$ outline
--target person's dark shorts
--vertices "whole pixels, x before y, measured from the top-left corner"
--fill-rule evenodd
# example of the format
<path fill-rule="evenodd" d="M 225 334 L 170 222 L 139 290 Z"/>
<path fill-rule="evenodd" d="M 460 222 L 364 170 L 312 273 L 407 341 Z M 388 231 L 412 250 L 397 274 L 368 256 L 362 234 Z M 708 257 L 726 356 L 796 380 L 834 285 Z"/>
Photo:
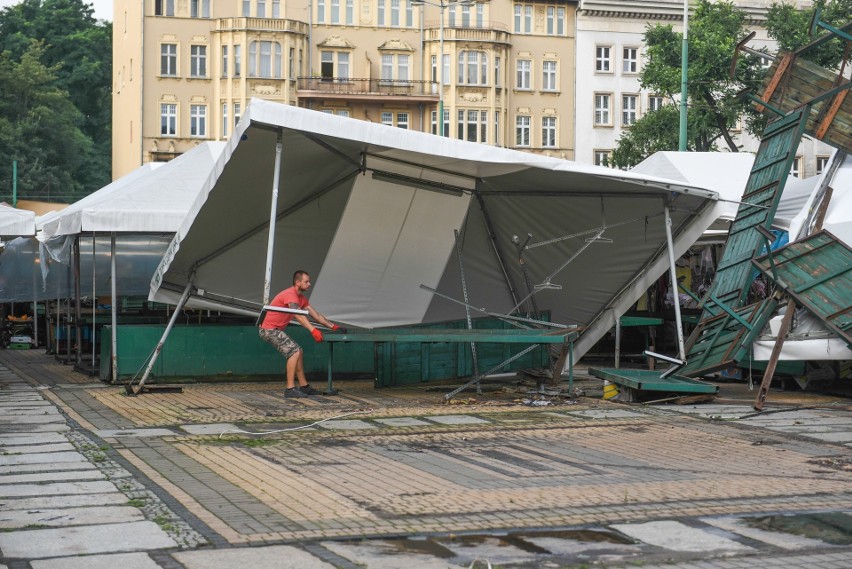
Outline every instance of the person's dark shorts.
<path fill-rule="evenodd" d="M 288 359 L 299 352 L 301 349 L 299 345 L 286 334 L 283 330 L 275 329 L 269 329 L 259 328 L 259 334 L 260 338 L 274 346 L 283 356 Z"/>

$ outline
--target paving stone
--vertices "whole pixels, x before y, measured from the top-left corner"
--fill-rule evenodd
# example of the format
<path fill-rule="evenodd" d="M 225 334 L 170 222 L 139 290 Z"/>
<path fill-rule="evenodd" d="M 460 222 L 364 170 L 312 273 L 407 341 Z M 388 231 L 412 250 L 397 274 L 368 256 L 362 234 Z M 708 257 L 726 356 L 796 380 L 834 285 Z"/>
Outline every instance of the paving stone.
<path fill-rule="evenodd" d="M 225 431 L 239 429 L 236 425 L 229 423 L 217 423 L 213 424 L 203 424 L 181 425 L 179 428 L 193 435 L 218 435 Z"/>
<path fill-rule="evenodd" d="M 85 481 L 81 482 L 74 482 L 47 484 L 18 484 L 0 485 L 0 498 L 5 498 L 31 496 L 41 496 L 75 494 L 89 494 L 103 492 L 116 492 L 116 487 L 112 482 L 106 481 Z"/>
<path fill-rule="evenodd" d="M 592 409 L 588 410 L 563 413 L 557 413 L 555 414 L 566 416 L 578 416 L 587 418 L 598 419 L 630 418 L 647 417 L 645 414 L 621 409 Z"/>
<path fill-rule="evenodd" d="M 127 506 L 109 506 L 107 507 L 90 507 L 55 509 L 4 510 L 0 515 L 0 529 L 21 528 L 28 526 L 40 526 L 61 527 L 77 525 L 108 524 L 113 523 L 143 521 L 145 517 L 138 508 Z"/>
<path fill-rule="evenodd" d="M 11 415 L 0 415 L 0 428 L 5 428 L 5 426 L 10 424 L 23 425 L 47 424 L 56 423 L 64 423 L 65 419 L 62 415 L 56 414 L 19 415 L 9 416 Z"/>
<path fill-rule="evenodd" d="M 114 569 L 118 568 L 125 569 L 160 569 L 160 565 L 155 562 L 145 553 L 129 553 L 98 555 L 92 555 L 80 557 L 67 557 L 33 561 L 31 565 L 32 569 Z"/>
<path fill-rule="evenodd" d="M 3 446 L 1 441 L 0 444 L 0 455 L 25 454 L 51 452 L 70 451 L 74 451 L 75 447 L 69 443 L 61 443 L 38 445 L 18 445 L 10 447 Z"/>
<path fill-rule="evenodd" d="M 112 492 L 91 494 L 28 497 L 18 498 L 0 498 L 0 510 L 23 510 L 46 509 L 58 509 L 76 507 L 116 505 L 123 505 L 128 502 L 128 498 L 125 494 L 117 492 L 114 487 Z"/>
<path fill-rule="evenodd" d="M 6 558 L 38 559 L 74 555 L 131 551 L 174 547 L 178 545 L 169 537 L 155 523 L 147 521 L 61 528 L 57 529 L 26 530 L 14 532 L 0 533 L 0 550 Z"/>
<path fill-rule="evenodd" d="M 0 475 L 0 485 L 66 481 L 77 480 L 89 480 L 104 479 L 106 476 L 102 471 L 89 469 L 91 470 L 48 472 L 39 472 L 29 473 Z"/>
<path fill-rule="evenodd" d="M 10 423 L 0 424 L 0 431 L 7 434 L 54 433 L 67 432 L 71 430 L 69 426 L 65 423 L 56 422 L 44 424 L 25 424 L 17 423 Z"/>
<path fill-rule="evenodd" d="M 172 556 L 188 569 L 231 569 L 235 567 L 274 569 L 334 569 L 334 566 L 322 560 L 299 548 L 284 545 L 230 549 L 203 550 L 176 553 Z"/>
<path fill-rule="evenodd" d="M 59 433 L 52 433 L 26 434 L 0 434 L 0 446 L 33 445 L 61 443 L 68 440 L 65 436 Z"/>
<path fill-rule="evenodd" d="M 627 524 L 617 524 L 610 527 L 629 536 L 649 544 L 675 551 L 703 552 L 716 551 L 735 551 L 739 552 L 752 551 L 748 546 L 704 530 L 691 527 L 675 521 L 656 521 L 647 523 Z"/>
<path fill-rule="evenodd" d="M 769 531 L 751 527 L 745 524 L 740 518 L 731 517 L 723 518 L 702 518 L 700 521 L 754 540 L 760 541 L 785 550 L 792 550 L 814 548 L 814 549 L 827 547 L 825 543 L 818 540 L 776 531 Z"/>
<path fill-rule="evenodd" d="M 140 438 L 153 437 L 174 436 L 178 433 L 169 429 L 159 428 L 154 428 L 146 429 L 143 428 L 139 429 L 113 429 L 97 430 L 93 433 L 102 438 Z"/>
<path fill-rule="evenodd" d="M 449 425 L 482 424 L 489 423 L 490 421 L 477 417 L 465 415 L 442 415 L 436 416 L 425 417 L 427 420 L 441 424 Z"/>
<path fill-rule="evenodd" d="M 402 552 L 389 542 L 380 540 L 370 540 L 361 542 L 333 542 L 327 541 L 321 542 L 322 546 L 339 556 L 351 561 L 356 565 L 373 569 L 398 569 L 404 567 L 410 567 L 420 569 L 453 569 L 463 567 L 456 564 L 451 564 L 444 560 L 432 555 Z"/>
<path fill-rule="evenodd" d="M 71 471 L 95 470 L 96 466 L 88 462 L 75 462 L 71 463 L 39 464 L 5 465 L 0 467 L 0 475 L 11 474 L 22 474 L 27 473 Z"/>
<path fill-rule="evenodd" d="M 801 433 L 804 435 L 813 438 L 828 442 L 845 443 L 852 442 L 852 431 L 848 431 L 846 432 L 822 433 Z"/>
<path fill-rule="evenodd" d="M 354 419 L 356 420 L 333 420 L 320 423 L 318 426 L 325 429 L 344 430 L 377 429 L 376 425 L 362 420 Z"/>
<path fill-rule="evenodd" d="M 0 455 L 0 465 L 32 464 L 45 463 L 76 462 L 87 461 L 86 457 L 77 452 L 56 452 L 54 453 L 38 453 L 28 454 Z"/>
<path fill-rule="evenodd" d="M 431 424 L 425 421 L 411 417 L 399 417 L 395 418 L 382 418 L 374 419 L 374 421 L 383 424 L 393 427 L 423 426 Z"/>

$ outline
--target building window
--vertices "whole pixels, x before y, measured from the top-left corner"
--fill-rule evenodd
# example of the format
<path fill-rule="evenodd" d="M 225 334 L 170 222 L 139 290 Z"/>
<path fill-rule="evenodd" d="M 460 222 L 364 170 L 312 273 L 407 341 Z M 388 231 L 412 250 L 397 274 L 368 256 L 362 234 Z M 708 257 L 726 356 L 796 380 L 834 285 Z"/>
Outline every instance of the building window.
<path fill-rule="evenodd" d="M 445 86 L 449 80 L 450 74 L 450 54 L 443 54 L 443 74 L 442 81 Z"/>
<path fill-rule="evenodd" d="M 562 7 L 548 6 L 546 12 L 547 16 L 546 31 L 547 35 L 552 35 L 563 36 L 565 32 L 565 8 Z"/>
<path fill-rule="evenodd" d="M 226 138 L 228 134 L 229 127 L 228 114 L 228 103 L 222 103 L 222 138 Z"/>
<path fill-rule="evenodd" d="M 636 123 L 638 112 L 638 95 L 622 95 L 622 126 L 630 126 Z"/>
<path fill-rule="evenodd" d="M 393 126 L 393 113 L 391 112 L 382 112 L 381 115 L 381 124 L 388 126 Z"/>
<path fill-rule="evenodd" d="M 272 0 L 272 12 L 271 17 L 274 18 L 280 18 L 280 0 Z"/>
<path fill-rule="evenodd" d="M 353 25 L 354 21 L 354 0 L 346 0 L 346 6 L 345 21 L 346 25 Z"/>
<path fill-rule="evenodd" d="M 816 175 L 820 175 L 824 172 L 829 160 L 829 156 L 816 156 Z"/>
<path fill-rule="evenodd" d="M 268 41 L 253 41 L 250 43 L 249 56 L 249 77 L 274 78 L 281 78 L 281 62 L 282 56 L 280 43 Z"/>
<path fill-rule="evenodd" d="M 634 74 L 638 72 L 638 48 L 634 47 L 623 47 L 622 72 L 628 74 Z"/>
<path fill-rule="evenodd" d="M 331 80 L 335 78 L 342 79 L 349 79 L 350 75 L 350 56 L 349 52 L 321 51 L 321 75 L 324 80 Z"/>
<path fill-rule="evenodd" d="M 196 18 L 210 18 L 210 0 L 191 0 L 190 6 L 191 10 L 191 17 Z"/>
<path fill-rule="evenodd" d="M 444 119 L 443 124 L 443 136 L 449 136 L 449 119 L 450 115 L 448 109 L 444 109 L 443 116 Z M 431 111 L 431 134 L 438 134 L 437 115 L 437 111 Z"/>
<path fill-rule="evenodd" d="M 548 148 L 552 148 L 556 147 L 556 117 L 542 117 L 542 147 Z"/>
<path fill-rule="evenodd" d="M 241 77 L 241 45 L 234 45 L 234 77 Z"/>
<path fill-rule="evenodd" d="M 414 12 L 414 8 L 411 2 L 411 0 L 407 0 L 405 4 L 405 17 L 406 21 L 405 25 L 410 28 L 414 26 L 413 20 Z"/>
<path fill-rule="evenodd" d="M 790 175 L 796 178 L 801 178 L 802 169 L 801 168 L 802 156 L 796 156 L 793 161 L 791 168 Z"/>
<path fill-rule="evenodd" d="M 256 14 L 258 18 L 266 18 L 266 0 L 256 0 L 257 9 L 256 10 Z"/>
<path fill-rule="evenodd" d="M 500 69 L 501 57 L 495 57 L 494 76 L 494 85 L 499 88 L 501 87 L 500 74 Z"/>
<path fill-rule="evenodd" d="M 458 110 L 457 115 L 457 139 L 483 143 L 487 142 L 488 118 L 488 112 L 484 111 L 468 109 L 469 110 Z"/>
<path fill-rule="evenodd" d="M 295 48 L 290 47 L 289 51 L 288 60 L 288 76 L 291 80 L 296 78 L 295 65 Z"/>
<path fill-rule="evenodd" d="M 532 19 L 533 9 L 532 5 L 518 4 L 514 4 L 514 29 L 515 33 L 532 34 Z"/>
<path fill-rule="evenodd" d="M 650 112 L 658 110 L 663 106 L 664 102 L 664 98 L 662 96 L 652 95 L 648 95 L 648 111 Z"/>
<path fill-rule="evenodd" d="M 340 24 L 340 0 L 331 0 L 331 13 L 330 20 L 331 24 Z"/>
<path fill-rule="evenodd" d="M 484 12 L 485 4 L 482 2 L 478 2 L 476 5 L 476 28 L 484 28 Z"/>
<path fill-rule="evenodd" d="M 237 102 L 235 102 L 233 106 L 234 108 L 234 124 L 236 128 L 241 118 L 241 103 Z"/>
<path fill-rule="evenodd" d="M 245 17 L 250 17 L 251 13 L 250 15 L 251 1 L 249 0 L 242 0 L 242 16 Z"/>
<path fill-rule="evenodd" d="M 595 112 L 594 123 L 597 126 L 611 126 L 611 95 L 609 94 L 596 93 L 594 97 L 595 103 L 594 114 Z"/>
<path fill-rule="evenodd" d="M 325 24 L 325 13 L 326 11 L 325 0 L 317 0 L 316 4 L 317 8 L 317 24 Z"/>
<path fill-rule="evenodd" d="M 557 61 L 544 61 L 542 64 L 542 90 L 547 91 L 557 91 Z"/>
<path fill-rule="evenodd" d="M 203 78 L 207 76 L 206 71 L 206 46 L 195 45 L 191 46 L 190 67 L 190 77 Z"/>
<path fill-rule="evenodd" d="M 190 105 L 190 137 L 206 137 L 207 133 L 207 120 L 206 122 L 207 109 L 207 105 Z"/>
<path fill-rule="evenodd" d="M 155 15 L 160 16 L 174 16 L 174 10 L 175 0 L 155 0 Z"/>
<path fill-rule="evenodd" d="M 409 128 L 409 113 L 405 112 L 401 112 L 396 114 L 396 125 L 398 128 L 407 129 Z"/>
<path fill-rule="evenodd" d="M 400 54 L 396 55 L 390 54 L 383 54 L 381 62 L 381 81 L 391 81 L 395 80 L 402 81 L 408 81 L 410 78 L 410 73 L 409 66 L 410 56 L 406 54 Z M 394 68 L 396 68 L 396 74 L 394 77 Z"/>
<path fill-rule="evenodd" d="M 597 166 L 603 166 L 607 167 L 610 165 L 611 155 L 611 150 L 594 150 L 594 164 Z"/>
<path fill-rule="evenodd" d="M 530 144 L 531 116 L 516 116 L 516 146 L 529 146 Z"/>
<path fill-rule="evenodd" d="M 460 84 L 477 85 L 487 85 L 487 53 L 476 51 L 460 51 L 458 63 L 458 81 Z"/>
<path fill-rule="evenodd" d="M 175 77 L 178 75 L 177 66 L 177 44 L 161 44 L 160 76 L 166 76 Z"/>
<path fill-rule="evenodd" d="M 385 26 L 385 12 L 386 0 L 378 0 L 377 17 L 377 26 Z"/>
<path fill-rule="evenodd" d="M 500 112 L 495 110 L 495 118 L 494 129 L 495 127 L 494 136 L 494 144 L 499 146 L 500 142 Z"/>
<path fill-rule="evenodd" d="M 596 46 L 596 53 L 595 68 L 596 72 L 608 73 L 612 71 L 611 64 L 611 47 L 607 46 Z"/>
<path fill-rule="evenodd" d="M 161 136 L 176 136 L 177 112 L 177 105 L 169 103 L 161 103 L 161 130 L 160 132 Z"/>
<path fill-rule="evenodd" d="M 227 78 L 228 74 L 228 60 L 229 62 L 228 53 L 228 46 L 223 44 L 222 48 L 221 71 L 221 78 Z"/>
<path fill-rule="evenodd" d="M 531 70 L 532 64 L 531 60 L 517 60 L 516 65 L 517 74 L 516 81 L 516 89 L 528 90 L 531 89 Z"/>
<path fill-rule="evenodd" d="M 469 28 L 471 25 L 471 21 L 470 6 L 464 3 L 461 8 L 462 21 L 461 22 L 462 27 Z"/>
<path fill-rule="evenodd" d="M 400 0 L 390 0 L 390 15 L 391 27 L 400 27 Z"/>

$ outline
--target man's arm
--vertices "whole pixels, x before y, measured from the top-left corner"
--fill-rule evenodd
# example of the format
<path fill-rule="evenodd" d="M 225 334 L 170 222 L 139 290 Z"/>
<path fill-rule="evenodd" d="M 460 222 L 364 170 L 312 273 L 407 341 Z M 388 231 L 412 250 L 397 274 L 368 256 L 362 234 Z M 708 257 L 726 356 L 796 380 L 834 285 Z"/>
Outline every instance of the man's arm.
<path fill-rule="evenodd" d="M 311 318 L 316 322 L 328 328 L 333 329 L 335 325 L 330 321 L 326 317 L 315 310 L 312 306 L 308 305 L 306 308 L 308 311 Z"/>

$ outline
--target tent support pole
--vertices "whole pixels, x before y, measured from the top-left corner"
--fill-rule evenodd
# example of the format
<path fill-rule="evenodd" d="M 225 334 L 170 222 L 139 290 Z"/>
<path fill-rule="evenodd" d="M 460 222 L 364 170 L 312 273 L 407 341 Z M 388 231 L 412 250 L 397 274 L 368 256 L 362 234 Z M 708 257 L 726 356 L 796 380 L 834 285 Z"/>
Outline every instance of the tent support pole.
<path fill-rule="evenodd" d="M 194 275 L 191 275 L 170 319 L 169 322 L 152 354 L 141 379 L 137 385 L 137 389 L 134 390 L 131 384 L 127 385 L 126 390 L 128 395 L 138 395 L 143 391 L 144 385 L 148 378 L 161 352 L 165 342 L 183 307 L 187 301 L 193 285 Z"/>
<path fill-rule="evenodd" d="M 671 282 L 673 294 L 673 300 L 676 324 L 676 331 L 678 343 L 678 352 L 681 361 L 686 361 L 685 347 L 683 333 L 676 269 L 672 233 L 672 222 L 668 205 L 664 206 L 665 220 L 665 225 Z"/>
<path fill-rule="evenodd" d="M 116 281 L 117 277 L 116 254 L 116 234 L 112 231 L 110 240 L 111 282 L 111 348 L 110 352 L 111 356 L 110 366 L 111 370 L 111 382 L 116 384 L 118 375 L 117 370 L 117 289 Z"/>
<path fill-rule="evenodd" d="M 75 364 L 80 365 L 82 358 L 82 345 L 81 338 L 82 334 L 81 321 L 81 302 L 80 298 L 81 294 L 80 271 L 81 271 L 80 248 L 79 234 L 74 237 L 74 281 L 75 309 L 74 313 L 75 331 L 75 339 L 76 343 L 75 350 Z"/>
<path fill-rule="evenodd" d="M 488 234 L 499 265 L 507 285 L 513 305 L 518 305 L 518 300 L 515 289 L 508 274 L 504 260 L 497 243 L 492 221 L 489 214 L 482 197 L 479 192 L 474 191 L 473 193 L 476 197 L 481 209 Z"/>
<path fill-rule="evenodd" d="M 455 242 L 459 266 L 466 316 L 466 323 L 469 330 L 473 330 L 473 326 L 470 311 L 470 307 L 468 303 L 468 295 L 461 247 L 458 230 L 454 230 Z M 470 345 L 473 362 L 473 370 L 475 378 L 479 378 L 479 371 L 478 360 L 475 342 L 471 342 Z M 482 392 L 480 383 L 477 380 L 477 393 L 481 394 Z"/>
<path fill-rule="evenodd" d="M 275 150 L 275 156 L 273 178 L 273 185 L 271 195 L 270 215 L 266 261 L 263 294 L 263 306 L 269 305 L 271 288 L 272 268 L 274 250 L 276 221 L 280 180 L 280 171 L 282 155 L 282 131 L 279 127 L 277 135 L 277 140 Z"/>
<path fill-rule="evenodd" d="M 96 235 L 93 231 L 92 238 L 92 275 L 93 279 L 92 284 L 92 324 L 91 333 L 92 355 L 92 376 L 95 372 L 96 354 L 96 325 L 97 311 L 96 266 Z"/>

